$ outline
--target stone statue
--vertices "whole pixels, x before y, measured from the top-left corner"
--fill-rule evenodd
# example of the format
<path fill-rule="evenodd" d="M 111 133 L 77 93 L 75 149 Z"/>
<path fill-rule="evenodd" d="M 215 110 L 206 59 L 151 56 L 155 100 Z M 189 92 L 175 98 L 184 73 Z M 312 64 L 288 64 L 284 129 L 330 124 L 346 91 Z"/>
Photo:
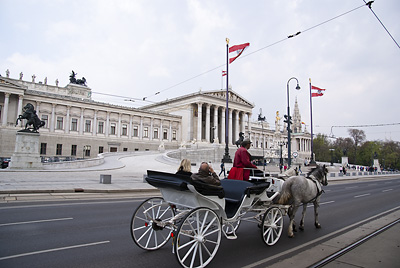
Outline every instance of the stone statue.
<path fill-rule="evenodd" d="M 55 81 L 56 86 L 58 87 L 59 81 L 57 78 Z"/>
<path fill-rule="evenodd" d="M 45 77 L 44 82 L 45 85 L 47 85 L 47 77 Z"/>
<path fill-rule="evenodd" d="M 275 127 L 276 131 L 279 131 L 280 125 L 280 121 L 281 117 L 279 115 L 279 111 L 276 112 L 276 116 Z"/>
<path fill-rule="evenodd" d="M 239 138 L 235 143 L 236 146 L 239 147 L 244 139 L 244 133 L 242 132 L 239 133 Z"/>
<path fill-rule="evenodd" d="M 21 132 L 33 132 L 37 133 L 39 128 L 44 126 L 45 122 L 40 120 L 37 115 L 33 105 L 31 103 L 27 103 L 23 109 L 23 114 L 18 116 L 18 117 L 16 121 L 16 125 L 18 125 L 18 121 L 24 119 L 28 120 L 27 121 L 25 127 L 25 129 L 18 131 Z M 27 127 L 29 126 L 33 126 L 31 128 Z"/>
<path fill-rule="evenodd" d="M 20 72 L 20 74 L 19 79 L 22 80 L 23 76 L 23 72 Z"/>
<path fill-rule="evenodd" d="M 70 83 L 86 86 L 86 80 L 83 76 L 82 79 L 76 79 L 77 72 L 76 74 L 72 69 L 72 72 L 70 76 L 69 75 L 70 79 Z"/>
<path fill-rule="evenodd" d="M 32 76 L 32 82 L 35 83 L 35 81 L 36 75 L 34 73 Z"/>
<path fill-rule="evenodd" d="M 9 78 L 9 77 L 10 72 L 8 68 L 6 71 L 6 77 Z"/>

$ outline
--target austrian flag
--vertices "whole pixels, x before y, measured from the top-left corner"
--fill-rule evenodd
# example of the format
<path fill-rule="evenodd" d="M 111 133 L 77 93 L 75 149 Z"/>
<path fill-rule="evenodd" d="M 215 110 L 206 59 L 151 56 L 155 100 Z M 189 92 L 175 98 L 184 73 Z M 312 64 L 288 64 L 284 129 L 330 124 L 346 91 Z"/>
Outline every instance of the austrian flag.
<path fill-rule="evenodd" d="M 323 96 L 324 92 L 327 89 L 322 89 L 315 86 L 312 86 L 311 84 L 311 89 L 313 90 L 317 90 L 317 92 L 313 92 L 311 95 L 312 97 L 316 97 Z"/>
<path fill-rule="evenodd" d="M 250 43 L 244 43 L 246 44 L 236 45 L 229 48 L 229 53 L 237 52 L 235 53 L 237 54 L 233 57 L 229 58 L 229 64 L 230 64 L 241 55 L 246 48 L 249 47 Z"/>

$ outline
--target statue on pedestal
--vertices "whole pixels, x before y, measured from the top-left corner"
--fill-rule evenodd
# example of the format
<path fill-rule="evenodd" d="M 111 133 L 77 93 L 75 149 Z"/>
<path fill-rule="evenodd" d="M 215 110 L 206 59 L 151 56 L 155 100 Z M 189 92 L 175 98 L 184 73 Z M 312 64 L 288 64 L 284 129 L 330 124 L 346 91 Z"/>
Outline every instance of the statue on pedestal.
<path fill-rule="evenodd" d="M 18 116 L 17 120 L 16 121 L 16 125 L 18 125 L 18 121 L 20 120 L 26 119 L 27 121 L 25 125 L 25 129 L 18 131 L 21 132 L 33 132 L 38 133 L 39 128 L 44 126 L 45 122 L 40 120 L 37 115 L 33 105 L 31 103 L 27 103 L 23 109 L 23 114 Z M 30 129 L 29 126 L 33 126 Z"/>

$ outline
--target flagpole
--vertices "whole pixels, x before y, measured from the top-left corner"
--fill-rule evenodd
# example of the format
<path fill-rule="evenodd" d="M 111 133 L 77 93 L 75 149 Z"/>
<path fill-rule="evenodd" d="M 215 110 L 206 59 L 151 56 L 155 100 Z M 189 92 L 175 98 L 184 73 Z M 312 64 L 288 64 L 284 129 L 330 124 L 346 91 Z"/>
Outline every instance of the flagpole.
<path fill-rule="evenodd" d="M 228 66 L 229 68 L 229 40 L 230 39 L 226 38 L 226 61 L 227 59 L 226 66 L 226 102 L 225 121 L 225 153 L 222 160 L 225 163 L 232 163 L 232 161 L 229 155 L 228 138 L 228 134 L 229 128 L 228 123 L 229 125 L 229 121 L 228 119 L 229 113 L 228 109 L 229 109 L 228 103 L 229 95 L 229 71 Z"/>
<path fill-rule="evenodd" d="M 310 164 L 315 164 L 313 150 L 313 124 L 312 107 L 312 93 L 311 91 L 312 87 L 311 82 L 311 78 L 309 78 L 310 95 L 310 110 L 311 126 L 311 153 Z"/>

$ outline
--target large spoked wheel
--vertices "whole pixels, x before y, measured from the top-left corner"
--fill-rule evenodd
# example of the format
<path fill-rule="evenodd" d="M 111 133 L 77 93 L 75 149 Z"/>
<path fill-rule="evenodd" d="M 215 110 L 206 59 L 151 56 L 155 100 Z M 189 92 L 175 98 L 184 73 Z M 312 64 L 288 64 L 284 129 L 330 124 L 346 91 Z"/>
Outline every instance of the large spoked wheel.
<path fill-rule="evenodd" d="M 283 216 L 282 211 L 278 208 L 269 208 L 264 214 L 261 225 L 262 236 L 263 242 L 269 246 L 270 246 L 274 245 L 279 239 L 282 233 L 283 227 Z"/>
<path fill-rule="evenodd" d="M 176 256 L 180 264 L 184 267 L 188 267 L 192 268 L 197 267 L 204 267 L 209 264 L 216 254 L 220 244 L 221 238 L 221 224 L 218 215 L 212 210 L 208 208 L 196 208 L 188 213 L 178 228 L 174 246 Z"/>
<path fill-rule="evenodd" d="M 134 241 L 140 248 L 147 250 L 155 250 L 160 248 L 165 245 L 171 236 L 172 228 L 168 226 L 163 226 L 164 223 L 174 217 L 175 213 L 171 206 L 161 198 L 156 197 L 154 198 L 150 198 L 146 200 L 138 206 L 131 219 L 131 234 Z"/>

